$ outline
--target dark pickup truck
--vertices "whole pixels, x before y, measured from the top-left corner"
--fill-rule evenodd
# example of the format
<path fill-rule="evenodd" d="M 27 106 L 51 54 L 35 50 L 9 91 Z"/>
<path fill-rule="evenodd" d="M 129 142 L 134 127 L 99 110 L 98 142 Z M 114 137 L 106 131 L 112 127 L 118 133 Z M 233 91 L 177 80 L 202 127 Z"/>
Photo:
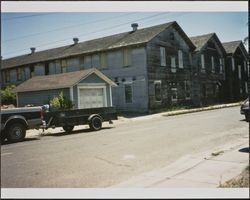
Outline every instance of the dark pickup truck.
<path fill-rule="evenodd" d="M 106 121 L 112 123 L 112 120 L 117 120 L 117 113 L 115 107 L 101 107 L 97 108 L 75 109 L 71 110 L 55 111 L 49 111 L 49 108 L 43 107 L 43 124 L 42 128 L 46 129 L 48 128 L 63 127 L 64 131 L 68 133 L 72 131 L 74 127 L 75 126 L 79 125 L 88 124 L 91 130 L 92 130 L 96 131 L 101 129 L 102 127 L 102 123 Z"/>
<path fill-rule="evenodd" d="M 1 128 L 0 126 L 1 134 L 1 141 L 5 141 L 6 137 L 9 142 L 17 142 L 21 141 L 25 138 L 26 134 L 26 130 L 31 129 L 39 129 L 42 124 L 42 107 L 24 107 L 20 108 L 2 109 L 0 113 L 1 115 Z"/>

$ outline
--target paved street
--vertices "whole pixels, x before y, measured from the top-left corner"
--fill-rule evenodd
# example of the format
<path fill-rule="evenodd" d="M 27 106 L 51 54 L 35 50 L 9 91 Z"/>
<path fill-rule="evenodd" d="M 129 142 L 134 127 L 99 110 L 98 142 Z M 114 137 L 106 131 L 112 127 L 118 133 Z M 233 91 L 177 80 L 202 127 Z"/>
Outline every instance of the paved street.
<path fill-rule="evenodd" d="M 67 135 L 60 133 L 61 127 L 58 133 L 48 133 L 52 130 L 47 130 L 43 136 L 36 136 L 20 143 L 12 144 L 6 144 L 1 146 L 1 184 L 3 188 L 34 187 L 68 187 L 72 188 L 101 187 L 108 187 L 118 184 L 138 175 L 166 167 L 180 158 L 186 155 L 198 154 L 202 152 L 215 152 L 226 146 L 243 143 L 249 139 L 249 126 L 239 112 L 239 106 L 235 107 L 214 110 L 168 117 L 164 116 L 144 119 L 121 122 L 115 122 L 113 125 L 105 124 L 103 130 L 96 132 L 91 132 L 86 129 L 76 130 L 73 134 Z"/>

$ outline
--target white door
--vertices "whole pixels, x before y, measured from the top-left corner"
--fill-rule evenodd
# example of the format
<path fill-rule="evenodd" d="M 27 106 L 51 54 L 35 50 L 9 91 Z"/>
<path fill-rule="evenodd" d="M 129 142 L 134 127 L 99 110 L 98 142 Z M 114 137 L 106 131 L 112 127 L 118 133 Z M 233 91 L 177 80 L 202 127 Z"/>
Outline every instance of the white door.
<path fill-rule="evenodd" d="M 105 101 L 104 88 L 79 88 L 79 108 L 87 108 L 104 107 L 105 105 Z"/>

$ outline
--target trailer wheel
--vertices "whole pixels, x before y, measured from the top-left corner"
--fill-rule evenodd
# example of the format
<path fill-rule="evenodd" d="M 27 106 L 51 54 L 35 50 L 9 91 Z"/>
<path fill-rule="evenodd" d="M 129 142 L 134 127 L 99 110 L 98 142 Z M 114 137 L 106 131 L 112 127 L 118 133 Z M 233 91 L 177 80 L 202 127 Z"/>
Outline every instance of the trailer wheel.
<path fill-rule="evenodd" d="M 15 122 L 17 123 L 13 123 L 9 125 L 8 124 L 7 131 L 7 140 L 10 142 L 18 142 L 22 141 L 25 137 L 26 133 L 26 128 L 24 124 L 23 123 Z"/>
<path fill-rule="evenodd" d="M 91 130 L 96 131 L 100 130 L 102 127 L 102 120 L 99 116 L 95 116 L 91 118 L 89 125 Z"/>
<path fill-rule="evenodd" d="M 249 114 L 247 112 L 245 115 L 245 119 L 248 123 L 249 121 Z"/>
<path fill-rule="evenodd" d="M 73 130 L 74 126 L 66 125 L 68 126 L 63 126 L 64 131 L 68 133 L 69 133 Z"/>
<path fill-rule="evenodd" d="M 1 144 L 4 143 L 4 142 L 6 138 L 6 134 L 5 130 L 2 130 L 1 133 Z"/>

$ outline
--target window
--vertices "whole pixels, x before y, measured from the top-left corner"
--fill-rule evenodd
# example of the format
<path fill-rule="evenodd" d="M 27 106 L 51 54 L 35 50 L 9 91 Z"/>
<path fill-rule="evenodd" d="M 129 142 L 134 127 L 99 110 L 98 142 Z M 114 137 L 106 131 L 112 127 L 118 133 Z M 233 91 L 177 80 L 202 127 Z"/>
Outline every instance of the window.
<path fill-rule="evenodd" d="M 16 74 L 17 72 L 17 80 L 20 81 L 22 80 L 22 72 L 21 68 L 18 68 Z"/>
<path fill-rule="evenodd" d="M 178 50 L 178 58 L 179 68 L 183 68 L 183 52 L 180 50 Z"/>
<path fill-rule="evenodd" d="M 201 57 L 201 71 L 203 71 L 204 73 L 205 69 L 205 61 L 204 54 L 202 54 Z"/>
<path fill-rule="evenodd" d="M 106 52 L 102 52 L 101 55 L 101 68 L 103 69 L 107 68 L 107 57 Z"/>
<path fill-rule="evenodd" d="M 132 103 L 132 84 L 126 84 L 124 85 L 125 89 L 125 102 L 128 103 Z"/>
<path fill-rule="evenodd" d="M 123 51 L 123 66 L 125 66 L 126 67 L 131 65 L 131 50 L 129 48 L 125 48 Z"/>
<path fill-rule="evenodd" d="M 166 66 L 166 54 L 165 47 L 160 47 L 160 52 L 161 66 Z"/>
<path fill-rule="evenodd" d="M 5 77 L 6 83 L 10 82 L 10 71 L 5 71 Z"/>
<path fill-rule="evenodd" d="M 154 83 L 155 97 L 155 101 L 161 101 L 162 100 L 161 93 L 161 81 L 155 81 Z"/>
<path fill-rule="evenodd" d="M 171 57 L 171 72 L 176 72 L 176 66 L 175 57 Z"/>
<path fill-rule="evenodd" d="M 232 71 L 235 71 L 235 64 L 233 56 L 231 60 L 232 64 Z"/>
<path fill-rule="evenodd" d="M 244 70 L 247 75 L 247 65 L 245 60 L 244 62 Z"/>
<path fill-rule="evenodd" d="M 212 55 L 211 57 L 211 61 L 212 73 L 216 72 L 215 71 L 214 61 L 214 57 Z"/>
<path fill-rule="evenodd" d="M 238 65 L 238 78 L 241 79 L 241 65 Z"/>
<path fill-rule="evenodd" d="M 220 73 L 222 73 L 223 69 L 223 59 L 221 58 L 219 59 L 220 65 Z"/>
<path fill-rule="evenodd" d="M 67 64 L 66 60 L 61 60 L 61 65 L 62 71 L 61 69 L 62 73 L 66 73 L 67 71 Z"/>
<path fill-rule="evenodd" d="M 30 77 L 34 77 L 35 76 L 34 67 L 35 66 L 31 66 L 30 69 Z"/>
<path fill-rule="evenodd" d="M 177 93 L 177 88 L 171 88 L 172 94 L 171 98 L 172 102 L 176 102 L 178 98 Z"/>
<path fill-rule="evenodd" d="M 191 95 L 190 94 L 190 82 L 191 81 L 188 80 L 184 81 L 185 91 L 185 97 L 186 99 L 190 99 Z"/>
<path fill-rule="evenodd" d="M 171 32 L 170 35 L 170 40 L 175 40 L 175 37 L 173 32 Z"/>

